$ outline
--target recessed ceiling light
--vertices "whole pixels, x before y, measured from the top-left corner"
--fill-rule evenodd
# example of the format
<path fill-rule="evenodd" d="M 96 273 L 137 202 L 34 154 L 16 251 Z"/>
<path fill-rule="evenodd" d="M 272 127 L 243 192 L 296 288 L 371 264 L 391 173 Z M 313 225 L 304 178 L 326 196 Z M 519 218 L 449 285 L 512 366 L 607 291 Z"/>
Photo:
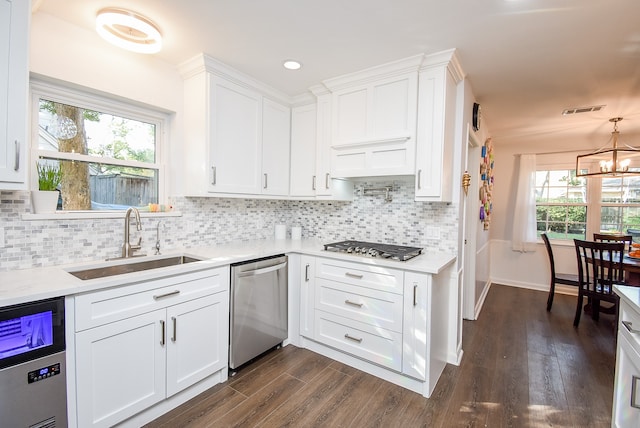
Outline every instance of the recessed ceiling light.
<path fill-rule="evenodd" d="M 297 70 L 301 68 L 302 66 L 303 65 L 299 62 L 294 60 L 286 60 L 283 62 L 283 66 L 287 69 L 292 70 Z"/>
<path fill-rule="evenodd" d="M 99 11 L 96 18 L 96 30 L 100 36 L 109 42 L 121 48 L 140 53 L 150 54 L 159 52 L 162 46 L 162 38 L 159 30 L 152 21 L 143 16 L 128 10 L 115 8 L 106 8 Z"/>

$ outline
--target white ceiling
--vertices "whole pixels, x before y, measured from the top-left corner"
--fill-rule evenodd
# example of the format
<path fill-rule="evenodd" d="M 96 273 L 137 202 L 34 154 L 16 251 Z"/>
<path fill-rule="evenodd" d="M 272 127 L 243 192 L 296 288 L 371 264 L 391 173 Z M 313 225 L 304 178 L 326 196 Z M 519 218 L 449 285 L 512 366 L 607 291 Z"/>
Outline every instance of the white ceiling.
<path fill-rule="evenodd" d="M 623 143 L 640 145 L 624 139 L 625 134 L 640 134 L 640 0 L 189 0 L 34 0 L 34 13 L 47 13 L 87 29 L 93 29 L 97 10 L 107 6 L 127 8 L 148 17 L 159 26 L 164 37 L 164 49 L 156 56 L 175 65 L 203 52 L 290 95 L 298 95 L 325 79 L 420 53 L 432 53 L 455 47 L 496 144 L 527 144 L 531 147 L 574 144 L 582 148 L 598 148 L 606 143 L 612 128 L 607 119 L 619 115 L 626 119 L 619 125 Z M 607 105 L 601 112 L 568 116 L 560 115 L 565 108 L 597 105 Z M 305 64 L 301 70 L 294 72 L 282 69 L 282 60 L 295 58 Z"/>

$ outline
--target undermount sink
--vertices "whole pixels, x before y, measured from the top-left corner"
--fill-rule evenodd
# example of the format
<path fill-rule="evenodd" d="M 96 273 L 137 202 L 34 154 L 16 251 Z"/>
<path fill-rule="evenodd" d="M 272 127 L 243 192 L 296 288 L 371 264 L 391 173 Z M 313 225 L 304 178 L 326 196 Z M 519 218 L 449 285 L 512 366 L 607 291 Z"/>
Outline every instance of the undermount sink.
<path fill-rule="evenodd" d="M 131 262 L 131 259 L 123 259 L 120 263 L 114 264 L 108 264 L 100 267 L 96 267 L 80 270 L 66 271 L 80 279 L 85 280 L 100 278 L 123 274 L 136 272 L 165 267 L 180 265 L 200 261 L 200 259 L 182 255 L 184 256 L 174 256 L 158 259 L 148 260 L 137 262 Z"/>

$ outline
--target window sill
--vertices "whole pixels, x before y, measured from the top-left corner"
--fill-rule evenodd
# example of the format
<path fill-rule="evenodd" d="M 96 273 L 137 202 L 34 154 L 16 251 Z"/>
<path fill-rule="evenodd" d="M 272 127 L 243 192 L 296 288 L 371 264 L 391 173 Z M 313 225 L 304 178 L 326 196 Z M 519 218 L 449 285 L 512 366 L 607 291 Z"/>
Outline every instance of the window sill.
<path fill-rule="evenodd" d="M 38 220 L 71 220 L 94 219 L 99 219 L 124 218 L 126 211 L 56 211 L 58 212 L 41 214 L 25 213 L 21 214 L 21 220 L 25 221 Z M 140 212 L 140 217 L 145 218 L 182 217 L 181 212 L 175 211 L 171 211 L 169 212 Z"/>

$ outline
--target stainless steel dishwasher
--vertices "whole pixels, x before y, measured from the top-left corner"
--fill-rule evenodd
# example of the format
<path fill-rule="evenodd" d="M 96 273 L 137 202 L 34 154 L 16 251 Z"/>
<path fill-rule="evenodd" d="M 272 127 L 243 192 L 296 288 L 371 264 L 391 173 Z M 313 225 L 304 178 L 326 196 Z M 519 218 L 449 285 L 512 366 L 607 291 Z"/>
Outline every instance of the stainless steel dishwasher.
<path fill-rule="evenodd" d="M 233 370 L 261 354 L 280 344 L 288 335 L 288 301 L 287 256 L 279 255 L 235 264 L 231 264 L 230 326 L 229 368 Z"/>

